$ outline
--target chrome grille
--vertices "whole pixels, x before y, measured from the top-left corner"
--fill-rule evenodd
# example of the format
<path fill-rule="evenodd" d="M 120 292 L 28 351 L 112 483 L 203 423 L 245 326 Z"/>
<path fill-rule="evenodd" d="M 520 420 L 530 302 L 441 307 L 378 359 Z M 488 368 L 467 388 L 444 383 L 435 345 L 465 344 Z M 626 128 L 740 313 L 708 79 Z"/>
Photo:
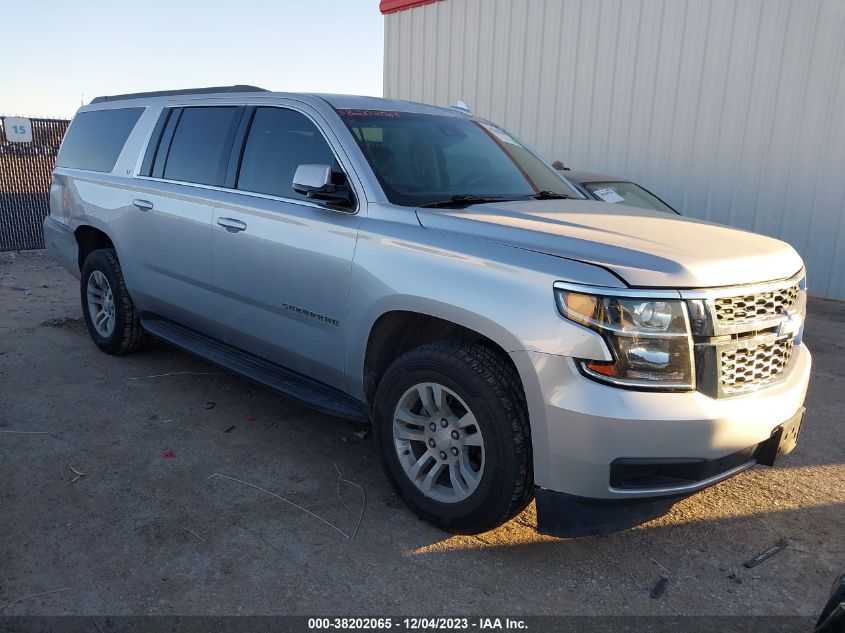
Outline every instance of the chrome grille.
<path fill-rule="evenodd" d="M 721 297 L 715 299 L 713 305 L 717 321 L 722 325 L 747 323 L 769 319 L 783 313 L 795 303 L 798 297 L 799 285 L 795 284 L 784 288 L 756 294 Z"/>
<path fill-rule="evenodd" d="M 721 391 L 725 394 L 734 394 L 771 383 L 784 373 L 793 350 L 793 339 L 785 338 L 766 343 L 751 342 L 719 350 Z"/>
<path fill-rule="evenodd" d="M 788 279 L 732 288 L 716 288 L 699 291 L 680 291 L 682 298 L 686 300 L 694 346 L 697 390 L 713 398 L 719 398 L 735 396 L 777 383 L 784 378 L 793 358 L 793 346 L 799 341 L 805 305 L 804 270 Z"/>

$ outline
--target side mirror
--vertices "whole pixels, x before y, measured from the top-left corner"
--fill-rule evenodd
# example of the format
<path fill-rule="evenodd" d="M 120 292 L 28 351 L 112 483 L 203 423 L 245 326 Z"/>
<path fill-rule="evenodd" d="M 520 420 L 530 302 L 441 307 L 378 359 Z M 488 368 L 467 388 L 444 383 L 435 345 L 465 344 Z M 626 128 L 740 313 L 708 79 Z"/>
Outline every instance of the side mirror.
<path fill-rule="evenodd" d="M 293 178 L 292 188 L 295 192 L 312 199 L 328 201 L 337 204 L 348 204 L 351 199 L 347 186 L 332 184 L 332 169 L 330 165 L 324 164 L 300 164 L 297 168 Z"/>

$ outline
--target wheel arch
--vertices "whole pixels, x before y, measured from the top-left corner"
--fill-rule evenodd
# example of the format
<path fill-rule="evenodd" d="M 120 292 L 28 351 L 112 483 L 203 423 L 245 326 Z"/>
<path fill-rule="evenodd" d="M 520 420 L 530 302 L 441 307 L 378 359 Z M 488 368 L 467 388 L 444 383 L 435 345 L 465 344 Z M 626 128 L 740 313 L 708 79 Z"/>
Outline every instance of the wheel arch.
<path fill-rule="evenodd" d="M 448 315 L 417 311 L 398 307 L 381 312 L 371 323 L 366 338 L 366 343 L 361 351 L 356 373 L 360 378 L 360 388 L 365 401 L 371 406 L 379 383 L 389 365 L 405 351 L 426 343 L 451 338 L 460 338 L 491 347 L 501 354 L 515 368 L 518 377 L 519 373 L 508 352 L 521 348 L 517 339 L 498 325 L 481 316 L 470 313 L 459 319 L 461 310 L 450 305 L 452 313 Z"/>
<path fill-rule="evenodd" d="M 78 247 L 78 264 L 80 272 L 88 255 L 93 251 L 106 248 L 116 249 L 115 243 L 108 233 L 101 228 L 88 224 L 81 224 L 74 230 L 74 234 Z"/>

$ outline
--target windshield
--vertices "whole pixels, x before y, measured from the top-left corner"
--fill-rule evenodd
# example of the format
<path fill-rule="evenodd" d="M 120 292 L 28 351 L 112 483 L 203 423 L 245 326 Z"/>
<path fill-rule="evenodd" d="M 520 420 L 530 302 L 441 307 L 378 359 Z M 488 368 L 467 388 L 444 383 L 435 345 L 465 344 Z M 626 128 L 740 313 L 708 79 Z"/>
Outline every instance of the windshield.
<path fill-rule="evenodd" d="M 581 197 L 555 171 L 546 165 L 518 141 L 499 128 L 481 121 L 465 118 L 393 111 L 339 110 L 339 114 L 349 128 L 373 170 L 391 203 L 406 206 L 434 205 L 439 203 L 470 204 L 473 198 L 524 199 L 538 194 Z"/>
<path fill-rule="evenodd" d="M 618 182 L 601 182 L 583 183 L 584 187 L 600 200 L 611 203 L 620 203 L 631 206 L 668 213 L 678 214 L 678 212 L 642 187 L 633 183 L 620 181 Z"/>

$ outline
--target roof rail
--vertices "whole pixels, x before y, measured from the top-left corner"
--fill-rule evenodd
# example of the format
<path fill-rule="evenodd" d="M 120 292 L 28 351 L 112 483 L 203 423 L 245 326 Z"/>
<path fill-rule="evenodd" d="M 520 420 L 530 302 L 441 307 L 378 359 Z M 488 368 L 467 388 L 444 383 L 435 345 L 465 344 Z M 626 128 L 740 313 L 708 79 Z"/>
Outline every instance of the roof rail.
<path fill-rule="evenodd" d="M 198 94 L 225 93 L 254 92 L 267 92 L 267 90 L 262 88 L 246 85 L 233 85 L 231 86 L 209 87 L 204 88 L 184 89 L 133 93 L 117 95 L 100 96 L 93 99 L 90 104 L 113 101 L 149 97 L 172 96 Z"/>

